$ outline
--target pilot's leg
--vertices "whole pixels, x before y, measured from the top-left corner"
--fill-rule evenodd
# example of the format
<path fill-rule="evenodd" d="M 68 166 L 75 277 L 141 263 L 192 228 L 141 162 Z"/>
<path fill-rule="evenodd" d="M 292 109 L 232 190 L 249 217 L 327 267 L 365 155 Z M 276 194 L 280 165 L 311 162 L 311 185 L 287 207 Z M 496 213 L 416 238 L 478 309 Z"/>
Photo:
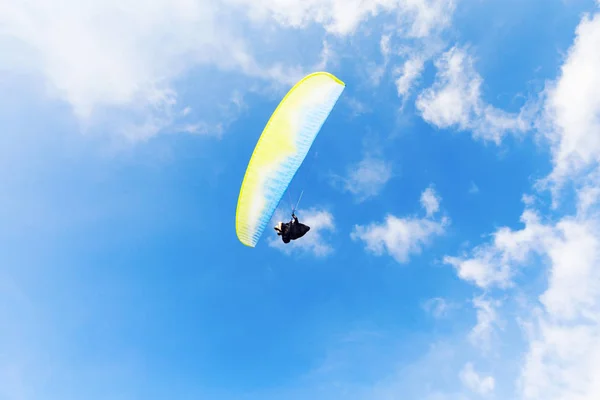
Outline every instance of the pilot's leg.
<path fill-rule="evenodd" d="M 281 235 L 282 233 L 282 222 L 279 222 L 274 228 L 278 235 Z"/>

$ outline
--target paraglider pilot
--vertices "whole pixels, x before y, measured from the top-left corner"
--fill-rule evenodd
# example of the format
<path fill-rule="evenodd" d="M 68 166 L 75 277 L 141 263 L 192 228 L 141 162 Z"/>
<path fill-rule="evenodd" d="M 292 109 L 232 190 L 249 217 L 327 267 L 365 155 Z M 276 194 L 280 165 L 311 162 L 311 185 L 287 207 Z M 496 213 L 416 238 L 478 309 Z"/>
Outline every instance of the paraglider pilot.
<path fill-rule="evenodd" d="M 287 244 L 292 240 L 298 239 L 305 235 L 310 229 L 310 227 L 304 224 L 300 223 L 294 213 L 292 213 L 292 220 L 287 223 L 279 222 L 274 228 L 278 235 L 282 237 L 282 241 Z"/>

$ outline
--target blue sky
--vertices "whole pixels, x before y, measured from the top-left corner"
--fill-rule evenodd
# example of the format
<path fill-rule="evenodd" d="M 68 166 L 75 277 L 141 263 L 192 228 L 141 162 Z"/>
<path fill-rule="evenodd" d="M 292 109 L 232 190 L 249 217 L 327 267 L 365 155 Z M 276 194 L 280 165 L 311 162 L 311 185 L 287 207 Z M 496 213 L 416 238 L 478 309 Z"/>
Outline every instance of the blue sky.
<path fill-rule="evenodd" d="M 40 1 L 0 6 L 0 226 L 0 399 L 347 399 L 351 400 L 596 399 L 600 394 L 600 212 L 600 53 L 600 2 L 589 0 L 477 1 L 473 0 L 261 1 L 238 0 L 72 1 L 54 7 Z M 289 189 L 293 200 L 304 190 L 298 216 L 313 228 L 303 239 L 285 246 L 268 228 L 256 249 L 245 248 L 235 236 L 235 209 L 240 186 L 251 152 L 268 118 L 286 91 L 304 74 L 327 69 L 348 85 Z M 286 194 L 274 218 L 287 214 L 290 204 Z"/>

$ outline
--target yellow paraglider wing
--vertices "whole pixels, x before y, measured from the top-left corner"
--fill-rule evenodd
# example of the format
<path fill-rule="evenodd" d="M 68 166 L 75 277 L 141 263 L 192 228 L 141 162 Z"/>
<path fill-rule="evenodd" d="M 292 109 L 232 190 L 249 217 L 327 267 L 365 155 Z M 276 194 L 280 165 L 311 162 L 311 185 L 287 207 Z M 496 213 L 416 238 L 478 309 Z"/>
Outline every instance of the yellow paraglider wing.
<path fill-rule="evenodd" d="M 321 128 L 345 88 L 345 84 L 330 73 L 318 72 L 304 77 L 287 93 L 272 115 L 258 141 L 248 165 L 240 191 L 236 213 L 236 232 L 240 241 L 247 246 L 252 247 L 256 245 L 292 179 L 301 165 Z"/>

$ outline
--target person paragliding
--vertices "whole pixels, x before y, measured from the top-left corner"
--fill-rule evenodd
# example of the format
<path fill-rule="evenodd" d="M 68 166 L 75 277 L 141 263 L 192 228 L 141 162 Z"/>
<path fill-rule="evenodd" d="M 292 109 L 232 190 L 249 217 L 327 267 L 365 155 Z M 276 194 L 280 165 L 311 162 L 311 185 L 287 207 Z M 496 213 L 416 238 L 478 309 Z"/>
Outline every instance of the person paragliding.
<path fill-rule="evenodd" d="M 236 234 L 241 243 L 249 247 L 255 247 L 260 239 L 264 230 L 269 223 L 281 199 L 296 173 L 306 157 L 315 139 L 345 88 L 344 82 L 328 72 L 316 72 L 306 76 L 294 85 L 281 101 L 271 116 L 258 140 L 247 167 L 240 190 L 236 212 Z M 310 229 L 307 225 L 300 223 L 294 213 L 296 208 L 292 208 L 292 220 L 288 223 L 278 223 L 275 229 L 285 243 L 303 237 Z"/>
<path fill-rule="evenodd" d="M 292 214 L 292 219 L 289 223 L 279 222 L 274 228 L 278 236 L 281 236 L 283 242 L 287 244 L 292 240 L 296 240 L 302 237 L 310 230 L 309 226 L 299 222 L 299 221 L 294 212 Z"/>

